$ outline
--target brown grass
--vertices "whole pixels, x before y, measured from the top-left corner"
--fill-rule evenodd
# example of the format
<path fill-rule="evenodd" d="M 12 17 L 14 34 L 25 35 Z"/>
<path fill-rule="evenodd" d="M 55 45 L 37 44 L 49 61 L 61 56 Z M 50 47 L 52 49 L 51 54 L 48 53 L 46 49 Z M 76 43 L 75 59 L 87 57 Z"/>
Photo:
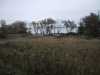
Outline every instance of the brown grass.
<path fill-rule="evenodd" d="M 32 39 L 24 38 L 12 40 L 8 40 L 3 43 L 0 44 L 0 75 L 7 75 L 11 74 L 18 75 L 99 75 L 100 73 L 100 40 L 96 39 L 87 40 L 85 39 L 75 38 L 71 38 L 55 39 L 51 37 L 52 38 L 38 38 Z"/>

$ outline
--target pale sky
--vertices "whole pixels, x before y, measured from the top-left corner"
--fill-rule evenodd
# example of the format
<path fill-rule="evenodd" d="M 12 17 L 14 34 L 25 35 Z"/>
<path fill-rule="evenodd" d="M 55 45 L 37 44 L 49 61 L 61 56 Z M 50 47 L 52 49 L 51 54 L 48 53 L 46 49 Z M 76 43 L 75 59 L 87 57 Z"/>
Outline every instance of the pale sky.
<path fill-rule="evenodd" d="M 8 22 L 12 22 L 16 20 L 21 20 L 31 22 L 33 20 L 38 20 L 44 18 L 51 17 L 57 19 L 71 19 L 77 22 L 81 19 L 80 18 L 84 17 L 84 16 L 89 14 L 91 12 L 95 12 L 97 13 L 100 9 L 100 0 L 0 0 L 0 19 L 3 19 L 7 21 Z"/>

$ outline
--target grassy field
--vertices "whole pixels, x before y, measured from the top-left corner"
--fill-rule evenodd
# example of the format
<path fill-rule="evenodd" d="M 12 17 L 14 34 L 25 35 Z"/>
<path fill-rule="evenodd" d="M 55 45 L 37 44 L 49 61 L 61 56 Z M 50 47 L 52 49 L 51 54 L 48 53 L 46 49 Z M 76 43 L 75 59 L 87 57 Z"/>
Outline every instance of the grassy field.
<path fill-rule="evenodd" d="M 0 75 L 100 75 L 100 40 L 96 39 L 86 40 L 87 39 L 73 38 L 56 39 L 48 38 L 43 39 L 39 38 L 37 39 L 21 38 L 17 39 L 9 40 L 1 40 L 0 43 Z"/>

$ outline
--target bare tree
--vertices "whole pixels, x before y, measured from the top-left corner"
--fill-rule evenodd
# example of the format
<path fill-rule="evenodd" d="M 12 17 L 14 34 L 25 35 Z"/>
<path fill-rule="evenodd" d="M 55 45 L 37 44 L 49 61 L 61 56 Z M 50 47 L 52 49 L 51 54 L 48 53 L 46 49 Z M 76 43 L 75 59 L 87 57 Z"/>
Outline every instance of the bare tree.
<path fill-rule="evenodd" d="M 68 21 L 65 20 L 61 22 L 63 22 L 63 23 L 66 28 L 67 33 L 72 32 L 77 26 L 74 21 L 72 21 L 68 20 Z"/>
<path fill-rule="evenodd" d="M 46 25 L 47 25 L 45 20 L 41 20 L 40 22 L 39 20 L 40 27 L 39 27 L 41 35 L 43 35 L 47 32 L 45 32 Z"/>
<path fill-rule="evenodd" d="M 47 28 L 47 32 L 48 34 L 52 34 L 52 33 L 53 28 L 55 32 L 55 27 L 54 26 L 56 22 L 55 20 L 51 18 L 47 18 L 47 26 L 48 24 Z"/>
<path fill-rule="evenodd" d="M 37 36 L 38 32 L 38 23 L 34 21 L 32 21 L 32 23 L 34 30 L 34 32 Z"/>

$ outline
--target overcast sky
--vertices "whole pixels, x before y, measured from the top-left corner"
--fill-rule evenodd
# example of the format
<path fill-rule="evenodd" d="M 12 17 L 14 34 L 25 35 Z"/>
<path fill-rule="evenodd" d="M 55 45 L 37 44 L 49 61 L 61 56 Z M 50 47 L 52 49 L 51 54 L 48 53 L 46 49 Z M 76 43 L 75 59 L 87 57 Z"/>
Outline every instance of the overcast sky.
<path fill-rule="evenodd" d="M 29 21 L 36 20 L 48 17 L 50 17 L 58 19 L 68 19 L 68 18 L 73 20 L 77 22 L 78 22 L 80 18 L 84 16 L 89 14 L 91 12 L 98 12 L 96 11 L 100 10 L 100 0 L 0 0 L 0 19 L 4 19 L 8 22 L 12 22 L 16 20 L 20 20 Z"/>

